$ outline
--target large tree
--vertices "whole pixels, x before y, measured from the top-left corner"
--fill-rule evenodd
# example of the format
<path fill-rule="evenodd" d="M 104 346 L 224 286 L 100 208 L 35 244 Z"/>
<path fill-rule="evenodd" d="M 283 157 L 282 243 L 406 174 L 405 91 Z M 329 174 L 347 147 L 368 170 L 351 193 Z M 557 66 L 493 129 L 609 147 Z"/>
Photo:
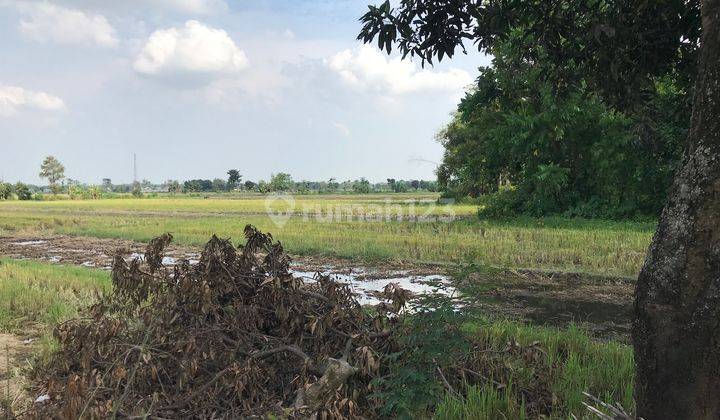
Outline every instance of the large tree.
<path fill-rule="evenodd" d="M 231 191 L 236 189 L 239 185 L 241 181 L 242 177 L 237 169 L 231 169 L 227 171 L 228 179 L 226 185 L 228 190 Z"/>
<path fill-rule="evenodd" d="M 53 156 L 47 156 L 41 165 L 41 171 L 39 175 L 42 178 L 46 178 L 48 181 L 53 194 L 57 194 L 60 190 L 60 186 L 56 183 L 64 178 L 64 173 L 65 169 L 58 159 Z"/>
<path fill-rule="evenodd" d="M 636 398 L 640 414 L 646 418 L 720 418 L 720 0 L 702 0 L 702 41 L 691 126 L 681 167 L 675 178 L 674 183 L 636 287 L 635 316 L 633 335 L 637 364 Z"/>
<path fill-rule="evenodd" d="M 402 54 L 420 57 L 423 63 L 453 55 L 457 49 L 465 50 L 464 42 L 474 42 L 479 50 L 490 51 L 495 43 L 514 37 L 525 52 L 519 59 L 524 61 L 543 60 L 545 77 L 558 95 L 563 95 L 568 86 L 583 85 L 619 109 L 629 109 L 642 103 L 653 77 L 691 66 L 696 68 L 695 93 L 690 133 L 687 139 L 683 158 L 637 284 L 633 333 L 637 369 L 635 389 L 638 415 L 648 419 L 720 418 L 720 249 L 720 43 L 720 0 L 646 0 L 628 1 L 594 0 L 553 1 L 540 0 L 403 0 L 395 10 L 388 1 L 378 7 L 372 6 L 362 19 L 364 26 L 358 38 L 366 42 L 377 40 L 379 46 L 390 52 L 395 44 Z"/>
<path fill-rule="evenodd" d="M 520 67 L 512 63 L 517 52 L 510 41 L 493 48 L 493 67 L 481 67 L 476 83 L 461 101 L 452 120 L 437 136 L 445 150 L 442 163 L 436 171 L 445 195 L 458 197 L 488 195 L 483 213 L 487 215 L 508 215 L 520 213 L 542 216 L 551 213 L 562 213 L 588 217 L 625 217 L 639 215 L 659 215 L 665 202 L 674 171 L 679 163 L 689 124 L 691 90 L 669 75 L 664 75 L 655 82 L 655 91 L 640 108 L 621 112 L 608 106 L 593 92 L 582 88 L 568 89 L 562 97 L 554 93 L 540 74 L 544 64 L 531 62 Z"/>

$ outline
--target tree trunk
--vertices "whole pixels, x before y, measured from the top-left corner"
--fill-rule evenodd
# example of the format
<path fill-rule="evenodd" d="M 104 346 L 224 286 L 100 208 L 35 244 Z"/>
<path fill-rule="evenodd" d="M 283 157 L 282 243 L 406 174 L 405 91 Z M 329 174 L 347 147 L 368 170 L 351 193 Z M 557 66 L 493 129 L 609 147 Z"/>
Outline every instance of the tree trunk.
<path fill-rule="evenodd" d="M 720 0 L 702 0 L 702 40 L 691 127 L 681 167 L 677 174 L 636 287 L 633 339 L 637 369 L 635 391 L 638 415 L 646 419 L 720 419 Z"/>

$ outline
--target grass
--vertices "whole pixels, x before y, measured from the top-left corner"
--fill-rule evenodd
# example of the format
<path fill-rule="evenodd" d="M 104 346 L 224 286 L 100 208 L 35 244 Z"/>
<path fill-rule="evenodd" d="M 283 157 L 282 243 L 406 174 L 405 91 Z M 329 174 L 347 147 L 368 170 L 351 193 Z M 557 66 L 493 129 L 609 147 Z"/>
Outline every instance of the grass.
<path fill-rule="evenodd" d="M 27 333 L 29 328 L 36 328 L 42 331 L 51 326 L 75 316 L 79 308 L 85 307 L 94 301 L 96 294 L 109 291 L 110 287 L 109 273 L 81 267 L 52 265 L 38 262 L 0 259 L 0 332 Z"/>
<path fill-rule="evenodd" d="M 469 263 L 507 268 L 521 268 L 566 271 L 622 276 L 635 276 L 639 270 L 654 229 L 653 222 L 617 222 L 556 218 L 497 221 L 479 220 L 475 217 L 449 222 L 436 222 L 337 220 L 326 215 L 293 215 L 281 226 L 265 213 L 263 201 L 257 197 L 238 200 L 189 198 L 135 199 L 35 202 L 0 202 L 0 232 L 55 233 L 108 238 L 119 238 L 146 241 L 164 232 L 172 232 L 178 244 L 201 245 L 213 234 L 240 240 L 245 225 L 249 223 L 274 234 L 291 254 L 336 256 L 367 261 L 398 260 L 414 262 Z M 371 211 L 373 201 L 384 202 L 385 196 L 345 196 L 299 197 L 296 202 L 311 205 L 331 205 L 334 201 Z M 463 204 L 450 206 L 456 214 L 471 214 L 477 207 Z M 418 200 L 410 195 L 403 195 L 402 200 Z"/>
<path fill-rule="evenodd" d="M 417 325 L 408 329 L 406 343 L 414 348 L 411 357 L 400 360 L 395 374 L 405 383 L 410 382 L 414 388 L 412 393 L 395 391 L 403 386 L 390 380 L 386 397 L 403 417 L 426 417 L 430 414 L 437 419 L 465 419 L 536 418 L 543 415 L 552 418 L 569 418 L 574 415 L 581 419 L 587 411 L 582 402 L 587 401 L 581 393 L 586 392 L 610 403 L 619 403 L 627 409 L 634 410 L 633 391 L 634 364 L 632 347 L 615 342 L 598 342 L 591 339 L 585 331 L 575 326 L 564 329 L 532 326 L 515 321 L 492 319 L 476 314 L 459 314 L 439 311 L 409 321 Z M 433 370 L 441 366 L 445 372 L 458 372 L 458 365 L 487 378 L 470 384 L 455 376 L 448 379 L 455 384 L 455 392 L 447 392 Z"/>
<path fill-rule="evenodd" d="M 532 326 L 513 321 L 485 319 L 466 324 L 465 327 L 469 334 L 483 341 L 491 343 L 493 348 L 501 348 L 514 339 L 522 346 L 539 343 L 546 354 L 546 359 L 540 362 L 543 367 L 542 374 L 549 376 L 551 385 L 550 390 L 560 403 L 556 408 L 559 413 L 566 414 L 572 413 L 578 414 L 584 411 L 582 390 L 609 402 L 619 402 L 626 408 L 634 407 L 632 392 L 634 368 L 633 352 L 630 346 L 614 342 L 599 342 L 592 340 L 584 330 L 572 325 L 566 329 Z M 532 372 L 533 376 L 523 372 L 511 378 L 512 383 L 526 385 L 538 372 Z"/>
<path fill-rule="evenodd" d="M 446 306 L 445 310 L 428 310 L 423 317 L 410 319 L 406 340 L 413 350 L 406 359 L 398 361 L 394 379 L 389 379 L 390 390 L 378 396 L 389 401 L 407 399 L 405 407 L 426 407 L 424 414 L 444 419 L 466 418 L 470 419 L 525 418 L 530 415 L 522 389 L 551 395 L 552 405 L 551 418 L 568 418 L 570 414 L 583 416 L 582 391 L 589 392 L 608 402 L 621 402 L 625 408 L 632 408 L 633 358 L 630 346 L 612 342 L 602 343 L 591 340 L 583 330 L 575 327 L 564 329 L 531 326 L 512 321 L 488 319 L 473 313 L 462 314 Z M 30 326 L 45 332 L 41 341 L 42 358 L 46 358 L 56 345 L 47 332 L 54 325 L 76 315 L 79 309 L 93 303 L 96 294 L 110 291 L 109 273 L 97 269 L 56 265 L 38 262 L 0 259 L 0 331 L 19 333 Z M 462 390 L 462 396 L 446 392 L 433 371 L 436 358 L 445 366 L 473 352 L 475 348 L 491 349 L 494 356 L 489 359 L 477 359 L 473 368 L 504 384 L 502 388 L 491 384 L 470 386 Z M 504 350 L 509 342 L 518 342 L 521 347 L 535 344 L 543 348 L 543 356 L 531 362 L 523 353 Z M 403 403 L 396 401 L 393 410 Z M 402 387 L 406 393 L 396 394 Z"/>
<path fill-rule="evenodd" d="M 653 222 L 620 222 L 555 218 L 496 221 L 475 219 L 476 206 L 461 204 L 443 208 L 417 202 L 431 197 L 407 194 L 400 196 L 319 196 L 296 197 L 294 215 L 281 226 L 266 214 L 265 197 L 229 199 L 176 198 L 30 202 L 0 202 L 0 234 L 44 235 L 61 234 L 146 241 L 165 232 L 172 232 L 178 244 L 201 246 L 213 234 L 241 241 L 244 226 L 249 223 L 274 234 L 291 254 L 338 256 L 366 261 L 393 260 L 458 264 L 476 267 L 524 268 L 580 272 L 605 275 L 634 276 L 638 272 L 655 227 Z M 633 358 L 631 347 L 617 342 L 595 342 L 582 329 L 572 326 L 566 329 L 533 326 L 449 310 L 444 316 L 442 311 L 430 311 L 427 319 L 416 315 L 406 333 L 408 347 L 416 350 L 396 361 L 393 375 L 378 387 L 378 397 L 388 402 L 388 415 L 478 419 L 534 417 L 538 409 L 526 396 L 543 397 L 551 418 L 584 417 L 583 391 L 632 410 Z M 0 331 L 19 332 L 33 324 L 48 332 L 50 326 L 77 314 L 78 309 L 91 303 L 96 293 L 110 290 L 109 273 L 89 268 L 60 266 L 26 261 L 0 260 Z M 493 350 L 475 360 L 472 368 L 503 384 L 500 388 L 490 383 L 457 386 L 461 395 L 447 392 L 435 373 L 436 359 L 448 373 L 457 360 L 468 358 L 476 348 Z M 391 215 L 407 214 L 412 205 L 432 216 L 451 212 L 468 218 L 449 222 L 369 221 L 329 218 L 328 210 L 342 209 L 349 215 L 376 215 L 386 207 Z M 543 351 L 539 361 L 505 350 L 508 343 L 518 342 L 521 348 L 537 343 Z M 287 203 L 279 200 L 269 204 L 271 212 L 288 211 Z M 47 332 L 42 344 L 46 352 L 54 346 Z"/>
<path fill-rule="evenodd" d="M 240 196 L 236 198 L 205 198 L 178 196 L 169 196 L 162 198 L 127 199 L 77 200 L 38 201 L 10 201 L 0 204 L 3 208 L 14 211 L 41 211 L 49 213 L 77 212 L 108 213 L 138 212 L 163 214 L 172 213 L 199 213 L 228 215 L 247 214 L 265 214 L 267 210 L 286 212 L 290 211 L 295 214 L 317 214 L 337 216 L 338 211 L 345 216 L 405 216 L 430 216 L 441 215 L 471 216 L 477 213 L 477 206 L 470 204 L 441 205 L 437 203 L 439 194 L 378 194 L 356 195 L 295 195 L 289 200 L 284 196 Z"/>

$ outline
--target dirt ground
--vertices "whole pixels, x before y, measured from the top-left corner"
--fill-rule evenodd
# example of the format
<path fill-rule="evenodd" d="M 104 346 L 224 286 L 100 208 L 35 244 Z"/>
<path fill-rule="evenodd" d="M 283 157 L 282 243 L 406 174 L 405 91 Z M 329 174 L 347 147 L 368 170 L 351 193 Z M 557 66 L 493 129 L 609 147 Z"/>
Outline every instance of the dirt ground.
<path fill-rule="evenodd" d="M 119 250 L 129 256 L 133 253 L 144 253 L 144 244 L 120 239 L 107 239 L 84 237 L 62 236 L 36 237 L 16 237 L 10 236 L 0 237 L 0 254 L 15 259 L 31 259 L 71 265 L 80 265 L 105 269 L 110 269 L 114 255 Z M 188 250 L 172 246 L 169 254 L 181 257 Z"/>
<path fill-rule="evenodd" d="M 457 284 L 463 291 L 468 304 L 478 306 L 490 315 L 524 319 L 533 323 L 563 326 L 574 323 L 584 326 L 597 337 L 619 339 L 626 342 L 629 336 L 630 315 L 634 286 L 631 280 L 571 273 L 540 272 L 524 270 L 479 270 L 463 276 L 462 284 Z M 121 239 L 110 239 L 57 235 L 45 237 L 30 237 L 10 236 L 0 237 L 0 254 L 14 259 L 32 259 L 63 264 L 81 265 L 109 270 L 115 253 L 119 250 L 128 258 L 144 253 L 145 244 Z M 320 272 L 350 277 L 357 282 L 396 278 L 400 276 L 428 277 L 435 275 L 443 277 L 455 277 L 448 267 L 394 262 L 386 262 L 369 267 L 359 262 L 319 256 L 293 258 L 293 270 L 307 273 Z M 172 244 L 167 251 L 167 264 L 172 264 L 181 259 L 195 261 L 199 258 L 200 248 Z"/>
<path fill-rule="evenodd" d="M 2 394 L 2 405 L 0 405 L 0 415 L 8 414 L 4 412 L 8 404 L 15 412 L 23 407 L 25 407 L 32 401 L 32 397 L 28 395 L 25 389 L 25 378 L 23 375 L 23 368 L 28 366 L 29 360 L 32 356 L 35 342 L 35 338 L 25 338 L 12 334 L 0 333 L 0 391 Z"/>

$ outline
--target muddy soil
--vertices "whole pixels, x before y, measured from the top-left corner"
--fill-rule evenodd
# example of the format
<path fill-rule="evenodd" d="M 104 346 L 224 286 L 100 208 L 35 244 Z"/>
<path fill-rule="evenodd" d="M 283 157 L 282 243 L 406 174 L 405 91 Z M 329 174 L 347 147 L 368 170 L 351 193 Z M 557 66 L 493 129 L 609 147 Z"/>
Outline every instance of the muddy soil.
<path fill-rule="evenodd" d="M 107 238 L 81 237 L 62 235 L 37 237 L 13 236 L 0 236 L 0 255 L 16 259 L 32 259 L 64 264 L 89 266 L 109 270 L 111 267 L 113 256 L 119 251 L 129 258 L 143 255 L 146 244 L 123 239 Z M 324 272 L 332 268 L 333 272 L 338 274 L 349 273 L 364 266 L 339 258 L 309 256 L 311 257 L 293 257 L 293 268 L 302 271 L 314 272 L 319 271 Z M 429 275 L 442 273 L 443 268 L 439 266 L 405 264 L 401 262 L 384 262 L 373 266 L 373 270 L 365 273 L 362 278 L 378 278 L 391 271 L 402 271 L 414 275 Z M 200 248 L 171 244 L 166 251 L 166 263 L 173 263 L 182 259 L 187 259 L 192 263 L 200 257 Z"/>
<path fill-rule="evenodd" d="M 351 285 L 356 292 L 361 303 L 377 303 L 376 295 L 387 283 L 394 282 L 417 293 L 443 293 L 461 297 L 464 306 L 478 307 L 489 315 L 523 319 L 533 323 L 562 326 L 574 323 L 588 329 L 595 337 L 629 341 L 630 315 L 634 286 L 629 279 L 566 273 L 552 273 L 521 270 L 479 270 L 470 274 L 454 275 L 445 267 L 433 265 L 386 262 L 369 267 L 358 262 L 326 257 L 295 257 L 291 268 L 297 275 L 311 281 L 314 272 L 330 274 Z M 141 257 L 146 244 L 125 240 L 65 236 L 59 235 L 44 237 L 0 237 L 0 254 L 14 259 L 36 259 L 55 263 L 81 265 L 109 270 L 113 256 L 120 249 L 127 258 Z M 165 264 L 171 265 L 185 258 L 192 263 L 198 260 L 200 250 L 194 247 L 171 245 L 166 254 Z"/>
<path fill-rule="evenodd" d="M 109 270 L 112 263 L 113 257 L 118 250 L 128 255 L 143 252 L 145 245 L 121 239 L 106 239 L 66 236 L 50 236 L 48 237 L 0 237 L 0 255 L 16 259 L 31 259 L 70 265 L 81 265 Z M 174 247 L 173 253 L 179 255 L 184 251 Z"/>

